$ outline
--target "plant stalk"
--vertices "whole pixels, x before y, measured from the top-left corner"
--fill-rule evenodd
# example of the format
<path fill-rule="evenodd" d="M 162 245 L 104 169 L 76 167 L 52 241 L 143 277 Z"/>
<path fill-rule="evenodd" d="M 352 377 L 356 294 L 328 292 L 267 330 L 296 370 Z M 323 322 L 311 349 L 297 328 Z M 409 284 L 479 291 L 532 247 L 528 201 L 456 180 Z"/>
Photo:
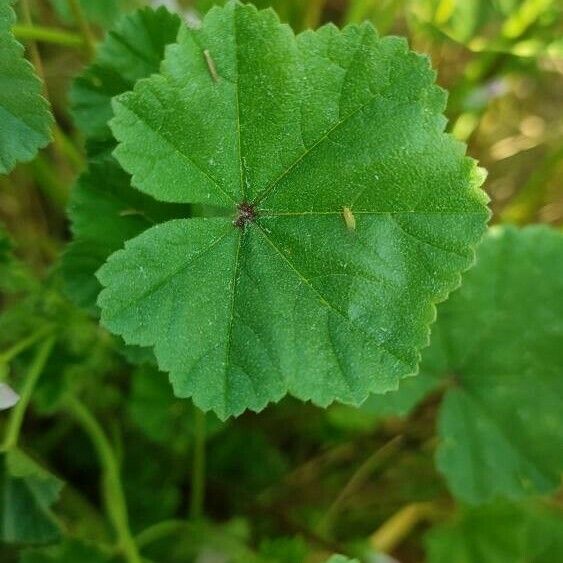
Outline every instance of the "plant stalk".
<path fill-rule="evenodd" d="M 119 547 L 128 563 L 141 563 L 141 558 L 136 544 L 130 529 L 126 501 L 120 477 L 120 469 L 112 447 L 104 431 L 85 405 L 73 396 L 68 396 L 67 401 L 67 406 L 70 413 L 80 425 L 91 440 L 96 451 L 103 471 L 102 489 L 106 510 L 118 537 Z"/>
<path fill-rule="evenodd" d="M 18 40 L 27 41 L 36 41 L 44 43 L 48 43 L 73 48 L 83 48 L 84 42 L 83 37 L 75 33 L 60 29 L 31 24 L 13 25 L 12 32 Z"/>
<path fill-rule="evenodd" d="M 20 400 L 13 409 L 10 414 L 2 447 L 2 451 L 7 451 L 16 447 L 18 442 L 19 436 L 25 413 L 36 385 L 49 357 L 55 342 L 55 337 L 52 336 L 43 342 L 39 348 L 27 373 L 23 387 L 20 393 Z"/>
<path fill-rule="evenodd" d="M 145 529 L 138 534 L 135 539 L 137 546 L 141 549 L 168 536 L 172 535 L 178 532 L 186 529 L 189 525 L 185 520 L 164 520 Z"/>
<path fill-rule="evenodd" d="M 376 551 L 384 553 L 391 553 L 411 532 L 420 522 L 434 516 L 437 510 L 434 504 L 430 502 L 419 502 L 410 504 L 403 507 L 383 523 L 372 535 L 369 540 L 371 545 Z"/>
<path fill-rule="evenodd" d="M 44 326 L 29 336 L 17 342 L 10 348 L 0 353 L 0 364 L 4 363 L 8 363 L 15 357 L 29 348 L 52 331 L 52 327 Z"/>
<path fill-rule="evenodd" d="M 376 468 L 384 461 L 396 452 L 403 440 L 403 436 L 396 436 L 390 440 L 377 450 L 361 464 L 348 481 L 331 505 L 317 526 L 318 533 L 322 536 L 329 536 L 336 520 L 341 510 L 351 495 L 360 489 Z"/>
<path fill-rule="evenodd" d="M 195 520 L 201 518 L 203 511 L 205 492 L 206 437 L 206 420 L 205 413 L 194 405 L 194 446 L 192 472 L 191 487 L 190 514 L 190 519 Z"/>
<path fill-rule="evenodd" d="M 326 0 L 309 0 L 306 10 L 304 18 L 304 29 L 316 29 L 319 25 L 321 21 L 322 15 L 326 2 Z"/>
<path fill-rule="evenodd" d="M 69 0 L 69 4 L 75 19 L 80 29 L 83 40 L 85 50 L 90 60 L 94 58 L 96 50 L 96 40 L 81 6 L 79 0 Z"/>

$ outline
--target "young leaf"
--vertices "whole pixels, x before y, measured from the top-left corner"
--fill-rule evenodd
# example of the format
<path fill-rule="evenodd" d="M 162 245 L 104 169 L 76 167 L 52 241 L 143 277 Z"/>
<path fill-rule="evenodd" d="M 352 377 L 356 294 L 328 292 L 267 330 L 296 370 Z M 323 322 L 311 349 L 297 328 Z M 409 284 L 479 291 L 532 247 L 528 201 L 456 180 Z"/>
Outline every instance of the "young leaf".
<path fill-rule="evenodd" d="M 12 450 L 0 455 L 0 538 L 7 543 L 43 543 L 56 540 L 59 536 L 59 529 L 51 510 L 51 506 L 58 498 L 63 483 L 38 465 L 20 450 Z"/>
<path fill-rule="evenodd" d="M 42 85 L 32 66 L 24 57 L 22 45 L 12 36 L 11 29 L 15 22 L 15 14 L 11 6 L 15 0 L 3 0 L 0 4 L 0 174 L 5 174 L 11 171 L 17 162 L 31 160 L 39 149 L 47 145 L 50 140 L 50 128 L 53 120 L 50 112 L 48 103 L 42 95 Z"/>
<path fill-rule="evenodd" d="M 389 397 L 388 405 L 397 407 L 393 414 L 406 414 L 427 392 L 440 386 L 447 388 L 439 414 L 439 433 L 441 441 L 437 454 L 437 464 L 455 495 L 469 502 L 484 502 L 496 496 L 517 498 L 530 494 L 544 493 L 558 486 L 563 463 L 563 452 L 557 446 L 563 418 L 559 398 L 563 392 L 561 369 L 563 362 L 563 304 L 560 298 L 563 288 L 563 235 L 544 227 L 532 227 L 520 231 L 513 228 L 493 228 L 479 248 L 476 267 L 467 274 L 462 287 L 441 305 L 430 348 L 424 354 L 419 377 L 402 381 L 399 391 L 380 398 L 368 399 L 370 411 L 379 408 L 386 414 L 382 400 Z"/>
<path fill-rule="evenodd" d="M 111 253 L 123 246 L 124 241 L 140 233 L 157 221 L 187 215 L 187 207 L 159 203 L 131 188 L 129 178 L 110 155 L 116 144 L 106 122 L 112 117 L 111 98 L 115 95 L 131 89 L 136 81 L 158 71 L 166 45 L 175 40 L 180 24 L 180 19 L 163 8 L 155 10 L 146 8 L 123 17 L 100 45 L 95 61 L 74 82 L 71 93 L 74 119 L 88 138 L 87 150 L 90 161 L 89 168 L 78 180 L 72 192 L 69 212 L 74 238 L 63 257 L 62 268 L 67 293 L 76 303 L 93 311 L 100 286 L 94 274 Z"/>
<path fill-rule="evenodd" d="M 120 143 L 115 153 L 138 189 L 162 201 L 200 203 L 224 207 L 227 217 L 182 219 L 158 224 L 127 243 L 97 274 L 105 289 L 99 297 L 103 324 L 130 344 L 153 346 L 160 368 L 169 372 L 177 396 L 192 397 L 197 405 L 224 418 L 248 409 L 257 410 L 288 393 L 323 406 L 335 400 L 357 404 L 369 393 L 395 389 L 399 378 L 416 372 L 420 348 L 426 345 L 435 302 L 444 299 L 473 261 L 473 246 L 480 238 L 488 216 L 475 163 L 463 155 L 463 148 L 443 132 L 445 95 L 435 84 L 427 59 L 408 51 L 405 42 L 396 38 L 380 39 L 369 24 L 337 30 L 333 25 L 295 36 L 270 10 L 259 12 L 252 6 L 230 1 L 225 8 L 212 8 L 199 30 L 181 28 L 178 44 L 168 48 L 161 74 L 138 82 L 134 91 L 116 98 L 112 128 Z M 348 229 L 342 213 L 345 206 L 355 217 L 355 230 Z"/>
<path fill-rule="evenodd" d="M 162 7 L 155 10 L 145 8 L 123 17 L 119 21 L 99 46 L 95 60 L 73 84 L 70 97 L 73 110 L 73 115 L 78 126 L 89 138 L 112 139 L 111 133 L 107 124 L 112 115 L 111 97 L 131 89 L 136 81 L 158 71 L 160 63 L 164 55 L 165 46 L 175 41 L 180 25 L 180 18 Z"/>
<path fill-rule="evenodd" d="M 432 529 L 426 537 L 426 547 L 429 563 L 449 563 L 453 561 L 467 563 L 482 563 L 486 562 L 503 563 L 525 562 L 530 563 L 551 563 L 559 560 L 563 549 L 563 524 L 558 513 L 531 506 L 522 506 L 506 504 L 498 504 L 471 509 L 463 508 L 452 521 Z"/>

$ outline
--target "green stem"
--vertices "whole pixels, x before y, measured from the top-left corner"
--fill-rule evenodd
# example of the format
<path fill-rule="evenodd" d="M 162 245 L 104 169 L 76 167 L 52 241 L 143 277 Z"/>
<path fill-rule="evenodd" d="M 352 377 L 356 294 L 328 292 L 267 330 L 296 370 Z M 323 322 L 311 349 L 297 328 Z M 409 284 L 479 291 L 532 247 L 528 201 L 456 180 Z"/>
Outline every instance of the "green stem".
<path fill-rule="evenodd" d="M 79 0 L 68 0 L 75 19 L 80 29 L 84 44 L 85 49 L 90 59 L 94 58 L 96 50 L 96 42 L 88 21 L 83 11 Z"/>
<path fill-rule="evenodd" d="M 103 494 L 106 510 L 118 537 L 119 547 L 128 563 L 141 563 L 141 558 L 130 529 L 126 501 L 122 486 L 119 466 L 111 445 L 105 433 L 94 417 L 85 406 L 76 397 L 68 396 L 67 403 L 69 412 L 81 426 L 91 440 L 97 453 L 103 472 Z"/>
<path fill-rule="evenodd" d="M 166 520 L 151 526 L 145 529 L 138 534 L 135 539 L 137 545 L 139 549 L 143 549 L 145 547 L 170 535 L 172 535 L 187 528 L 189 525 L 186 521 L 180 520 Z"/>
<path fill-rule="evenodd" d="M 30 38 L 29 43 L 28 41 L 32 60 L 38 74 L 42 79 L 45 90 L 46 90 L 46 84 L 44 78 L 43 66 L 42 63 L 37 46 L 34 40 Z M 22 18 L 24 22 L 28 27 L 32 27 L 33 25 L 30 8 L 28 0 L 21 0 L 21 6 Z"/>
<path fill-rule="evenodd" d="M 22 40 L 32 40 L 45 43 L 49 43 L 74 48 L 82 48 L 84 45 L 84 39 L 78 34 L 59 29 L 37 25 L 23 24 L 25 25 L 16 25 L 12 28 L 12 32 L 17 39 Z"/>
<path fill-rule="evenodd" d="M 434 518 L 438 513 L 438 508 L 434 503 L 428 502 L 420 502 L 416 503 L 412 503 L 403 507 L 389 518 L 374 532 L 370 538 L 370 544 L 377 552 L 386 553 L 392 553 L 411 533 L 416 526 L 422 521 Z"/>
<path fill-rule="evenodd" d="M 324 8 L 327 0 L 309 0 L 305 14 L 304 19 L 304 29 L 315 29 L 319 26 Z"/>
<path fill-rule="evenodd" d="M 205 493 L 205 467 L 206 425 L 205 413 L 194 405 L 194 432 L 195 436 L 191 488 L 190 517 L 195 520 L 200 518 L 203 512 L 204 499 Z"/>
<path fill-rule="evenodd" d="M 20 394 L 20 399 L 10 414 L 2 447 L 2 451 L 7 451 L 16 447 L 18 440 L 25 413 L 30 402 L 33 391 L 49 357 L 55 341 L 55 337 L 50 337 L 42 343 L 37 352 L 26 376 L 24 384 Z"/>
<path fill-rule="evenodd" d="M 317 530 L 320 535 L 324 537 L 329 536 L 339 513 L 352 494 L 359 490 L 378 466 L 392 455 L 398 450 L 403 439 L 403 436 L 396 436 L 374 452 L 370 457 L 366 459 L 354 473 L 329 508 L 317 526 Z"/>
<path fill-rule="evenodd" d="M 43 326 L 29 336 L 17 342 L 10 348 L 1 353 L 0 354 L 0 364 L 9 362 L 18 355 L 30 347 L 53 330 L 51 326 Z"/>
<path fill-rule="evenodd" d="M 35 69 L 43 84 L 43 91 L 45 98 L 49 101 L 50 99 L 47 82 L 45 76 L 43 65 L 34 36 L 28 39 L 28 46 Z M 63 157 L 68 156 L 68 148 L 64 143 L 65 136 L 55 120 L 53 126 L 53 133 L 54 145 L 57 154 Z M 22 0 L 21 4 L 22 18 L 28 30 L 34 28 L 32 19 L 31 12 L 28 0 Z M 57 190 L 55 198 L 66 198 L 66 190 L 61 191 Z M 61 203 L 55 200 L 55 203 Z"/>

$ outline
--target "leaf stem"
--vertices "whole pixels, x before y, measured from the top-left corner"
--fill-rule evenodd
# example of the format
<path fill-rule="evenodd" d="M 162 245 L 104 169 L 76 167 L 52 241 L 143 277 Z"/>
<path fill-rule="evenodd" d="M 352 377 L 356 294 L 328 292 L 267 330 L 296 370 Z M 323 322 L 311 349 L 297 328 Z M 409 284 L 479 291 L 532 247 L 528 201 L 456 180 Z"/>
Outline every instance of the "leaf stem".
<path fill-rule="evenodd" d="M 400 509 L 389 518 L 372 534 L 369 541 L 371 545 L 376 551 L 386 553 L 391 553 L 411 532 L 421 521 L 434 517 L 438 512 L 436 505 L 431 502 L 418 502 L 406 505 Z"/>
<path fill-rule="evenodd" d="M 12 32 L 18 40 L 36 41 L 75 48 L 82 48 L 84 45 L 83 37 L 75 33 L 60 29 L 31 24 L 13 25 Z"/>
<path fill-rule="evenodd" d="M 66 156 L 72 163 L 76 165 L 77 152 L 75 147 L 70 147 L 68 140 L 56 121 L 53 114 L 52 134 L 57 155 L 64 159 Z M 48 87 L 40 54 L 34 37 L 29 37 L 28 42 L 31 58 L 37 73 L 42 82 L 44 96 L 52 108 Z M 66 189 L 58 187 L 59 181 L 55 180 L 48 186 L 55 189 L 47 193 L 47 194 L 54 202 L 64 208 L 67 197 Z M 22 0 L 21 7 L 23 21 L 28 29 L 34 29 L 31 12 L 29 4 L 29 0 Z M 45 172 L 45 165 L 43 165 L 42 172 Z"/>
<path fill-rule="evenodd" d="M 23 387 L 20 393 L 20 400 L 13 409 L 10 414 L 2 447 L 2 451 L 7 451 L 14 448 L 18 442 L 19 436 L 25 413 L 29 404 L 34 389 L 44 368 L 52 350 L 56 337 L 52 336 L 45 340 L 39 348 L 27 373 Z"/>
<path fill-rule="evenodd" d="M 378 466 L 396 452 L 402 443 L 403 436 L 396 436 L 379 448 L 361 464 L 351 477 L 328 509 L 324 516 L 318 524 L 317 529 L 320 535 L 325 536 L 329 536 L 339 513 L 351 495 L 361 488 L 364 483 Z"/>
<path fill-rule="evenodd" d="M 0 353 L 0 364 L 9 362 L 18 355 L 30 347 L 53 330 L 51 326 L 43 326 L 29 336 L 17 342 L 10 348 Z"/>
<path fill-rule="evenodd" d="M 205 475 L 206 420 L 205 413 L 194 405 L 194 436 L 195 434 L 191 485 L 190 518 L 194 520 L 201 518 L 203 511 L 205 492 Z"/>
<path fill-rule="evenodd" d="M 96 41 L 89 24 L 80 4 L 79 0 L 68 0 L 74 17 L 80 29 L 85 49 L 89 58 L 90 59 L 94 58 L 96 50 Z"/>
<path fill-rule="evenodd" d="M 44 78 L 44 72 L 42 63 L 37 46 L 33 38 L 30 38 L 28 42 L 32 60 L 38 74 L 42 79 L 45 90 L 46 90 L 46 84 Z M 31 12 L 28 0 L 21 0 L 21 8 L 22 18 L 25 23 L 28 27 L 33 27 Z"/>
<path fill-rule="evenodd" d="M 145 547 L 170 535 L 172 535 L 184 529 L 189 526 L 189 523 L 183 520 L 165 520 L 151 526 L 141 531 L 135 538 L 136 543 L 139 549 L 143 549 Z"/>
<path fill-rule="evenodd" d="M 103 472 L 102 489 L 106 510 L 118 537 L 119 547 L 128 563 L 141 563 L 141 558 L 130 529 L 126 501 L 121 481 L 119 465 L 111 445 L 104 431 L 85 405 L 75 397 L 68 396 L 66 402 L 69 412 L 81 426 L 90 439 L 97 453 Z"/>
<path fill-rule="evenodd" d="M 319 25 L 321 21 L 322 13 L 326 3 L 326 0 L 309 0 L 306 10 L 304 18 L 304 29 L 316 29 Z"/>

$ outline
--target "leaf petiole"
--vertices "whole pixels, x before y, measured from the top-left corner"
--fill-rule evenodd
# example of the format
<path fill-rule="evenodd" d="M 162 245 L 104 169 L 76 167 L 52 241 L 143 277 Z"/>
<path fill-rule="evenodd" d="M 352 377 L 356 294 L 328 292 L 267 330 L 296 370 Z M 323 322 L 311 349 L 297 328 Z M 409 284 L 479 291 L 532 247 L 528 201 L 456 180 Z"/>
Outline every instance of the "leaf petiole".
<path fill-rule="evenodd" d="M 112 446 L 104 431 L 92 414 L 81 401 L 74 397 L 69 395 L 66 400 L 66 405 L 69 413 L 79 424 L 90 439 L 97 453 L 103 472 L 102 492 L 107 513 L 113 525 L 118 538 L 119 547 L 128 563 L 141 563 L 141 557 L 129 526 L 128 510 L 121 480 L 119 464 Z"/>
<path fill-rule="evenodd" d="M 32 393 L 47 362 L 55 342 L 55 337 L 51 336 L 41 344 L 37 352 L 27 374 L 24 385 L 20 393 L 20 399 L 11 412 L 1 450 L 6 451 L 14 448 L 17 444 L 25 413 L 31 399 Z"/>
<path fill-rule="evenodd" d="M 60 29 L 37 25 L 20 24 L 15 26 L 11 29 L 14 35 L 19 41 L 32 40 L 44 43 L 54 44 L 74 48 L 83 48 L 84 42 L 81 36 L 75 33 Z"/>
<path fill-rule="evenodd" d="M 206 422 L 205 413 L 194 405 L 194 432 L 195 436 L 193 460 L 191 489 L 190 514 L 191 519 L 196 520 L 201 517 L 203 510 L 205 491 L 205 462 L 206 430 Z"/>
<path fill-rule="evenodd" d="M 35 344 L 38 341 L 50 333 L 54 329 L 50 326 L 43 326 L 29 336 L 17 342 L 10 348 L 0 353 L 0 364 L 6 364 L 13 360 L 18 355 Z"/>

